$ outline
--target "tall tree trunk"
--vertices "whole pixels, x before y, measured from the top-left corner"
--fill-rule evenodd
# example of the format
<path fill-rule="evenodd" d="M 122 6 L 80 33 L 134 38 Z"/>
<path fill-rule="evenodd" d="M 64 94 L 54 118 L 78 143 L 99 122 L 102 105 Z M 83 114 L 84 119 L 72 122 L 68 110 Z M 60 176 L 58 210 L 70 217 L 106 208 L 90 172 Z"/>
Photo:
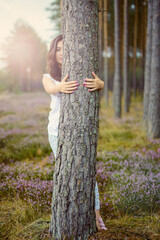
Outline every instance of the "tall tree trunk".
<path fill-rule="evenodd" d="M 140 47 L 142 54 L 140 67 L 141 71 L 140 78 L 140 93 L 143 98 L 144 86 L 144 70 L 145 56 L 144 58 L 145 54 L 145 50 L 146 36 L 146 23 L 147 25 L 146 18 L 146 4 L 145 6 L 143 1 L 142 3 L 141 12 L 141 35 L 142 33 L 140 41 Z"/>
<path fill-rule="evenodd" d="M 153 12 L 152 14 L 153 8 L 153 0 L 148 0 L 148 7 L 147 24 L 147 36 L 146 47 L 145 64 L 145 71 L 144 88 L 143 106 L 143 124 L 146 129 L 148 125 L 148 123 L 147 125 L 148 115 L 149 97 L 150 86 L 151 70 L 151 62 L 152 44 L 152 22 Z"/>
<path fill-rule="evenodd" d="M 153 12 L 152 39 L 152 45 L 151 66 L 151 76 L 150 93 L 149 100 L 148 119 L 148 137 L 151 138 L 159 138 L 160 136 L 160 10 L 160 0 L 154 0 L 153 3 Z"/>
<path fill-rule="evenodd" d="M 108 105 L 108 65 L 107 52 L 108 40 L 107 21 L 107 0 L 104 0 L 104 26 L 103 24 L 104 28 L 104 50 L 106 54 L 105 53 L 104 60 L 103 68 L 104 76 L 104 89 L 105 103 L 107 107 Z"/>
<path fill-rule="evenodd" d="M 129 112 L 129 87 L 128 80 L 129 82 L 128 75 L 128 0 L 124 0 L 124 42 L 123 47 L 124 45 L 123 56 L 123 84 L 124 100 L 124 110 L 125 112 Z"/>
<path fill-rule="evenodd" d="M 114 42 L 115 60 L 114 78 L 114 101 L 115 117 L 121 118 L 121 74 L 120 57 L 120 35 L 119 18 L 119 0 L 114 0 L 114 7 L 115 25 L 114 34 L 115 32 L 114 39 L 115 37 Z"/>
<path fill-rule="evenodd" d="M 136 75 L 137 55 L 137 35 L 138 19 L 138 0 L 136 0 L 135 9 L 135 15 L 134 30 L 134 42 L 133 57 L 133 94 L 135 98 L 136 96 L 137 82 Z"/>
<path fill-rule="evenodd" d="M 93 71 L 97 73 L 98 69 L 98 0 L 83 0 L 79 1 L 71 0 L 63 0 L 63 62 L 62 79 L 69 73 L 69 81 L 73 81 L 77 80 L 80 85 L 73 94 L 61 94 L 61 102 L 59 124 L 58 141 L 54 177 L 54 182 L 52 202 L 53 203 L 52 210 L 51 231 L 54 238 L 63 240 L 65 236 L 71 238 L 78 240 L 86 240 L 88 237 L 96 232 L 95 209 L 96 156 L 98 128 L 99 98 L 99 91 L 90 92 L 83 86 L 84 78 L 93 78 L 91 72 Z"/>

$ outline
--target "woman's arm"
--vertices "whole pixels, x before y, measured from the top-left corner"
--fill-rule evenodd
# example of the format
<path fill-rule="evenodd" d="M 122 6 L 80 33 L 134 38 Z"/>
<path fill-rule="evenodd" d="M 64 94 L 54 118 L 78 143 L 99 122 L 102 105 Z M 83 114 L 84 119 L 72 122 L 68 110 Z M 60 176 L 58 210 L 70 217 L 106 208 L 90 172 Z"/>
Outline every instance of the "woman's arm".
<path fill-rule="evenodd" d="M 60 83 L 56 85 L 49 77 L 45 76 L 43 76 L 42 81 L 45 91 L 50 94 L 54 94 L 58 92 L 67 93 L 73 93 L 73 90 L 77 89 L 78 84 L 77 81 L 72 81 L 66 82 L 69 76 L 68 74 L 63 78 L 65 79 L 62 79 Z"/>
<path fill-rule="evenodd" d="M 99 90 L 103 89 L 104 85 L 104 83 L 93 71 L 92 74 L 94 77 L 94 79 L 83 79 L 86 81 L 82 84 L 84 84 L 84 86 L 88 88 L 88 91 L 92 91 Z"/>
<path fill-rule="evenodd" d="M 42 80 L 43 86 L 46 92 L 50 94 L 54 94 L 58 92 L 59 92 L 59 84 L 57 85 L 48 77 L 47 76 L 43 76 Z"/>

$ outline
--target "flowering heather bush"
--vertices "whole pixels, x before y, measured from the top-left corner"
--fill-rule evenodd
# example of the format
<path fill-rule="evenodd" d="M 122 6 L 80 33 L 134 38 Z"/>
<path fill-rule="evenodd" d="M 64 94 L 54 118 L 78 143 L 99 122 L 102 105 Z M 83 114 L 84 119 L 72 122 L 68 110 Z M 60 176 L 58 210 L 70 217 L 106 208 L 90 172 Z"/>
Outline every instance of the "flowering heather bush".
<path fill-rule="evenodd" d="M 0 166 L 0 177 L 1 181 L 0 186 L 1 197 L 9 197 L 13 198 L 18 197 L 29 203 L 38 211 L 48 211 L 50 214 L 51 198 L 52 194 L 54 165 L 53 158 L 42 158 L 50 153 L 51 149 L 47 137 L 47 130 L 50 96 L 42 93 L 24 93 L 19 95 L 8 95 L 1 97 L 0 126 L 0 160 L 3 162 Z M 109 210 L 114 207 L 123 213 L 126 212 L 135 214 L 140 211 L 150 212 L 155 211 L 160 207 L 160 139 L 152 140 L 148 141 L 143 134 L 140 137 L 141 131 L 139 127 L 140 122 L 138 118 L 134 116 L 127 117 L 120 120 L 114 120 L 114 124 L 106 118 L 107 110 L 100 108 L 104 111 L 100 118 L 100 132 L 101 140 L 99 145 L 102 150 L 106 149 L 107 144 L 114 149 L 121 151 L 120 146 L 129 149 L 134 145 L 138 144 L 139 152 L 128 152 L 128 154 L 120 154 L 117 152 L 108 152 L 101 155 L 101 159 L 97 164 L 97 178 L 100 195 L 101 206 L 106 206 Z M 33 163 L 28 163 L 26 159 L 32 159 Z M 34 162 L 35 158 L 40 160 L 36 165 Z M 113 141 L 109 142 L 112 136 Z M 142 147 L 144 138 L 144 148 Z M 137 138 L 135 142 L 132 140 Z"/>
<path fill-rule="evenodd" d="M 156 211 L 160 206 L 160 168 L 159 159 L 160 161 L 159 149 L 156 151 L 151 151 L 133 152 L 123 155 L 114 152 L 108 153 L 103 156 L 103 161 L 99 161 L 97 164 L 97 178 L 100 194 L 101 206 L 111 206 L 118 209 L 121 213 L 137 213 L 143 211 L 148 212 Z M 50 212 L 53 181 L 54 164 L 52 155 L 49 157 L 44 159 L 38 164 L 23 162 L 19 162 L 7 164 L 2 163 L 0 166 L 1 172 L 0 171 L 1 182 L 0 187 L 1 193 L 1 197 L 20 197 L 30 204 L 38 211 L 46 211 Z"/>
<path fill-rule="evenodd" d="M 39 92 L 37 93 L 23 93 L 19 95 L 9 94 L 5 95 L 1 98 L 0 107 L 0 162 L 7 162 L 11 159 L 22 161 L 28 158 L 33 159 L 34 157 L 45 156 L 49 154 L 51 149 L 48 142 L 47 133 L 47 128 L 50 96 L 48 96 Z M 41 149 L 41 154 L 39 154 L 39 149 Z"/>
<path fill-rule="evenodd" d="M 116 153 L 108 153 L 103 162 L 98 162 L 97 167 L 97 177 L 99 184 L 99 189 L 102 195 L 101 205 L 108 205 L 108 203 L 112 203 L 114 207 L 118 209 L 121 213 L 137 213 L 140 211 L 150 212 L 157 211 L 157 209 L 160 209 L 160 148 L 156 151 L 143 151 L 143 153 L 137 152 L 133 152 L 123 156 Z"/>
<path fill-rule="evenodd" d="M 45 166 L 35 165 L 32 163 L 28 164 L 25 162 L 23 163 L 17 162 L 11 165 L 2 163 L 0 166 L 0 176 L 1 180 L 0 187 L 1 197 L 20 197 L 25 201 L 33 206 L 35 210 L 40 211 L 46 211 L 50 212 L 53 183 L 53 173 L 54 169 L 53 162 L 53 158 L 49 156 L 48 161 L 49 162 L 45 161 Z"/>

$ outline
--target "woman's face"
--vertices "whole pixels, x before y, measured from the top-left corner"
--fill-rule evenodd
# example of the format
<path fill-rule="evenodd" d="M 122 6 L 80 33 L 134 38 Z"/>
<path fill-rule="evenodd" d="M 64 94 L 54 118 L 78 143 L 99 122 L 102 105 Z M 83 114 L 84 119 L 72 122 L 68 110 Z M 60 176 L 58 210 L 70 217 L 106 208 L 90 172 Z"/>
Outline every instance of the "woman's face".
<path fill-rule="evenodd" d="M 63 47 L 63 41 L 61 40 L 57 43 L 56 56 L 56 60 L 59 65 L 62 65 L 62 61 Z"/>

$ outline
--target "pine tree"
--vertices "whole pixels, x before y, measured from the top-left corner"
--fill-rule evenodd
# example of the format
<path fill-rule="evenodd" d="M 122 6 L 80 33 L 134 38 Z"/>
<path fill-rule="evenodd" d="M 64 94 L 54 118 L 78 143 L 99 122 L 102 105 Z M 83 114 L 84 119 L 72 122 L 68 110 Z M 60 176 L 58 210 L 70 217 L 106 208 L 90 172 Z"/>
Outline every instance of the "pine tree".
<path fill-rule="evenodd" d="M 52 210 L 51 231 L 54 238 L 63 240 L 65 236 L 78 240 L 78 239 L 85 240 L 91 235 L 96 232 L 95 211 L 95 190 L 96 156 L 98 125 L 99 99 L 99 91 L 90 92 L 83 86 L 84 78 L 93 78 L 91 72 L 93 71 L 97 73 L 98 69 L 98 0 L 83 0 L 79 1 L 69 0 L 63 0 L 63 65 L 62 78 L 68 74 L 70 81 L 77 80 L 80 85 L 73 94 L 61 94 L 61 103 L 59 125 L 57 153 L 54 176 L 54 182 L 52 204 L 53 202 Z"/>

